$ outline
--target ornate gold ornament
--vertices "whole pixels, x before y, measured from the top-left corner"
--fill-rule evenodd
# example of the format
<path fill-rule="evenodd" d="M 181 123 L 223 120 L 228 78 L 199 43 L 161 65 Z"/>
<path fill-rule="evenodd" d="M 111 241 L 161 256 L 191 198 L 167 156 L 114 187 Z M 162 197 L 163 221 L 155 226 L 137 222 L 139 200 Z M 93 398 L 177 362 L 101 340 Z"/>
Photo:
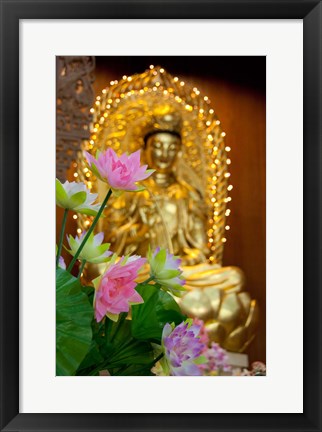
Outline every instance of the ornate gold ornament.
<path fill-rule="evenodd" d="M 242 271 L 235 267 L 222 267 L 223 248 L 226 241 L 225 232 L 230 229 L 225 220 L 230 214 L 227 204 L 232 200 L 228 193 L 232 188 L 229 177 L 229 149 L 224 142 L 225 134 L 207 96 L 202 96 L 198 89 L 165 72 L 164 68 L 152 66 L 144 73 L 124 78 L 120 81 L 112 81 L 97 99 L 91 111 L 93 119 L 91 139 L 83 145 L 87 151 L 93 152 L 111 147 L 118 153 L 131 152 L 141 149 L 142 159 L 157 172 L 144 182 L 146 190 L 138 193 L 125 193 L 109 205 L 108 226 L 103 219 L 98 229 L 105 232 L 107 241 L 112 243 L 111 249 L 119 254 L 134 253 L 145 256 L 148 245 L 166 247 L 170 252 L 180 255 L 183 260 L 183 268 L 188 292 L 180 301 L 181 307 L 187 315 L 201 318 L 205 321 L 212 339 L 231 351 L 243 351 L 253 338 L 258 320 L 258 306 L 244 290 L 244 276 Z M 81 152 L 75 174 L 102 197 L 106 195 L 106 185 L 95 178 L 87 167 Z M 78 219 L 78 232 L 87 229 L 91 219 L 79 214 Z"/>

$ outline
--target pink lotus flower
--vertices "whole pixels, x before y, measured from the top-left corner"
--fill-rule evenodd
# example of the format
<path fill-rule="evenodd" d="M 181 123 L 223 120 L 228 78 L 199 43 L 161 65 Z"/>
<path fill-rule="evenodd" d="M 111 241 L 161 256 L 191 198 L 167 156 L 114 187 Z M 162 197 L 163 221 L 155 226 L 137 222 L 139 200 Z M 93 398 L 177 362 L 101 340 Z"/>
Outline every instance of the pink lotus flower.
<path fill-rule="evenodd" d="M 85 155 L 90 168 L 96 177 L 105 182 L 110 186 L 113 191 L 138 191 L 144 189 L 136 184 L 136 182 L 143 180 L 150 176 L 155 170 L 147 170 L 147 165 L 140 166 L 140 150 L 139 150 L 132 154 L 128 155 L 124 152 L 119 158 L 116 154 L 113 149 L 109 148 L 103 153 L 98 152 L 95 159 L 89 152 L 85 152 Z"/>
<path fill-rule="evenodd" d="M 231 372 L 231 367 L 229 364 L 229 358 L 226 351 L 222 348 L 221 348 L 219 344 L 212 342 L 210 347 L 205 350 L 203 354 L 207 358 L 207 363 L 200 365 L 199 366 L 205 375 L 219 375 L 223 372 Z"/>
<path fill-rule="evenodd" d="M 120 313 L 129 311 L 130 305 L 143 303 L 143 299 L 135 290 L 136 284 L 135 280 L 141 267 L 145 264 L 146 259 L 139 256 L 123 257 L 116 263 L 117 256 L 115 254 L 108 265 L 104 274 L 93 281 L 96 292 L 94 298 L 95 317 L 97 322 L 100 322 L 106 314 L 112 321 L 117 321 Z"/>

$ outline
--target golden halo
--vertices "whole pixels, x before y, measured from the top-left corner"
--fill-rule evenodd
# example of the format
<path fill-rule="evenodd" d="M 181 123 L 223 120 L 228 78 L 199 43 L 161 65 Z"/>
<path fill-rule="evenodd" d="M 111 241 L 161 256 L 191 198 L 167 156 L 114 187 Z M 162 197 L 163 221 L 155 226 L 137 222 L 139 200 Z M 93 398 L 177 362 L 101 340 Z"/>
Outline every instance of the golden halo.
<path fill-rule="evenodd" d="M 179 115 L 181 121 L 182 155 L 177 164 L 178 176 L 190 184 L 194 184 L 204 198 L 209 208 L 208 246 L 211 251 L 210 262 L 221 264 L 225 237 L 225 221 L 230 212 L 227 208 L 227 204 L 231 199 L 228 195 L 228 191 L 233 187 L 228 184 L 229 175 L 227 167 L 230 162 L 227 155 L 229 148 L 225 148 L 224 133 L 207 96 L 203 96 L 197 88 L 172 76 L 161 67 L 151 67 L 143 73 L 130 76 L 125 76 L 119 81 L 112 81 L 96 99 L 95 105 L 91 110 L 93 117 L 93 123 L 91 127 L 91 139 L 84 143 L 84 149 L 95 153 L 97 149 L 104 150 L 108 147 L 112 147 L 117 153 L 130 152 L 143 148 L 145 134 L 152 129 L 157 129 L 160 117 Z M 91 189 L 96 190 L 96 179 L 86 168 L 82 153 L 78 161 L 77 176 L 88 184 Z M 87 222 L 82 219 L 80 226 L 85 229 Z"/>

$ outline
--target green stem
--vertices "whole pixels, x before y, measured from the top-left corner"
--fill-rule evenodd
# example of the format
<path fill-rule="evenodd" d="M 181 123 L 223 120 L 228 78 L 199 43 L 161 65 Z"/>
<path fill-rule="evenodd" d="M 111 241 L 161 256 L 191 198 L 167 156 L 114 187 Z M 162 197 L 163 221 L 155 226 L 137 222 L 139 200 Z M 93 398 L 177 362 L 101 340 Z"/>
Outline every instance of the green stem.
<path fill-rule="evenodd" d="M 112 342 L 117 334 L 117 333 L 125 320 L 127 316 L 127 313 L 121 313 L 119 319 L 115 325 L 116 325 L 116 329 L 115 327 L 114 331 L 111 336 L 110 343 L 112 343 Z"/>
<path fill-rule="evenodd" d="M 86 260 L 84 259 L 81 264 L 78 275 L 78 279 L 80 279 L 82 273 L 85 265 L 86 264 Z"/>
<path fill-rule="evenodd" d="M 78 257 L 87 241 L 89 237 L 93 231 L 105 207 L 107 202 L 112 194 L 112 190 L 110 188 L 97 214 L 94 219 L 92 224 L 84 238 L 77 251 L 68 267 L 67 271 L 71 272 L 72 269 Z"/>
<path fill-rule="evenodd" d="M 147 284 L 155 279 L 153 278 L 155 277 L 150 276 L 152 277 L 150 277 L 146 280 L 143 282 L 141 283 L 143 284 Z"/>
<path fill-rule="evenodd" d="M 66 225 L 68 210 L 69 209 L 65 209 L 64 212 L 62 224 L 60 235 L 59 243 L 57 253 L 56 262 L 56 266 L 57 268 L 59 264 L 59 260 L 61 253 L 63 243 L 63 239 Z"/>

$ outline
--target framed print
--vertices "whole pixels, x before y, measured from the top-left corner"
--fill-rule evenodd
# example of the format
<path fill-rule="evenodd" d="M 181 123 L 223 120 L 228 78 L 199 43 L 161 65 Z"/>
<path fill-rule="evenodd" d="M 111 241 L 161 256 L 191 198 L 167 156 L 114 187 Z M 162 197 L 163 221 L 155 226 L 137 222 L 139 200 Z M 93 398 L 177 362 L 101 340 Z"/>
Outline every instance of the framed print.
<path fill-rule="evenodd" d="M 1 159 L 2 163 L 1 226 L 1 430 L 50 430 L 321 430 L 320 155 L 321 133 L 321 3 L 317 1 L 271 2 L 115 2 L 1 1 L 2 37 Z"/>
<path fill-rule="evenodd" d="M 249 57 L 213 56 L 103 56 L 87 57 L 58 56 L 57 61 L 57 155 L 56 160 L 57 184 L 63 198 L 58 197 L 56 234 L 58 248 L 59 274 L 69 278 L 69 270 L 83 284 L 88 287 L 97 282 L 95 293 L 88 288 L 89 316 L 95 310 L 93 338 L 101 349 L 101 366 L 89 353 L 75 369 L 78 360 L 70 353 L 74 366 L 65 358 L 70 341 L 61 336 L 57 353 L 56 370 L 59 375 L 94 376 L 103 372 L 115 376 L 143 375 L 218 376 L 253 374 L 265 374 L 265 315 L 265 176 L 265 116 L 266 56 Z M 101 158 L 112 156 L 114 161 L 129 152 L 154 171 L 143 171 L 142 180 L 133 187 L 128 183 L 124 191 L 114 178 L 93 174 L 84 155 L 92 164 L 97 150 L 102 152 Z M 177 331 L 199 331 L 200 352 L 193 361 L 183 360 L 177 367 L 163 354 L 162 343 L 171 343 L 173 335 L 163 336 L 174 320 Z M 129 305 L 123 296 L 121 309 L 115 309 L 107 298 L 112 292 L 111 274 L 118 269 L 125 273 L 129 264 L 115 261 L 116 257 L 134 257 L 139 266 L 134 272 L 137 284 L 134 291 L 130 290 L 129 303 L 133 295 L 137 304 Z M 65 190 L 85 188 L 89 197 L 103 201 L 108 193 L 108 200 L 103 219 L 97 218 L 98 204 L 67 210 Z M 234 127 L 220 120 L 211 100 L 226 101 L 226 110 L 235 121 Z M 249 243 L 250 253 L 240 248 L 240 256 L 228 256 L 227 237 L 234 243 Z M 68 123 L 80 125 L 79 133 L 84 135 L 79 145 L 75 139 L 76 130 L 68 137 Z M 70 110 L 71 97 L 76 81 L 82 86 L 75 91 L 82 96 Z M 122 360 L 123 333 L 127 341 L 126 350 L 129 365 Z M 89 104 L 83 123 L 76 123 L 76 117 L 81 119 L 86 97 Z M 66 219 L 65 233 L 70 232 L 67 245 L 60 233 L 65 229 L 59 221 Z M 133 335 L 133 352 L 129 354 L 127 327 Z M 82 264 L 75 258 L 78 246 L 83 240 L 85 245 L 80 254 Z M 107 353 L 103 334 L 113 334 L 115 329 Z M 238 195 L 233 192 L 232 178 L 239 178 Z M 98 237 L 101 243 L 95 255 L 91 245 Z M 158 268 L 163 251 L 167 251 L 165 264 Z M 236 138 L 225 139 L 234 129 L 238 132 Z M 239 145 L 235 151 L 229 145 L 238 138 Z M 138 353 L 144 347 L 146 366 Z M 165 269 L 170 264 L 174 277 Z M 137 367 L 133 367 L 134 354 L 137 358 Z M 75 342 L 81 350 L 81 341 L 76 338 Z M 180 351 L 182 360 L 189 354 Z M 231 161 L 239 160 L 234 169 Z M 192 337 L 187 344 L 196 344 Z M 91 85 L 93 70 L 96 77 Z M 251 256 L 251 264 L 244 260 Z M 149 299 L 153 292 L 156 297 Z M 255 240 L 251 246 L 249 239 Z M 150 366 L 160 356 L 160 360 Z"/>

